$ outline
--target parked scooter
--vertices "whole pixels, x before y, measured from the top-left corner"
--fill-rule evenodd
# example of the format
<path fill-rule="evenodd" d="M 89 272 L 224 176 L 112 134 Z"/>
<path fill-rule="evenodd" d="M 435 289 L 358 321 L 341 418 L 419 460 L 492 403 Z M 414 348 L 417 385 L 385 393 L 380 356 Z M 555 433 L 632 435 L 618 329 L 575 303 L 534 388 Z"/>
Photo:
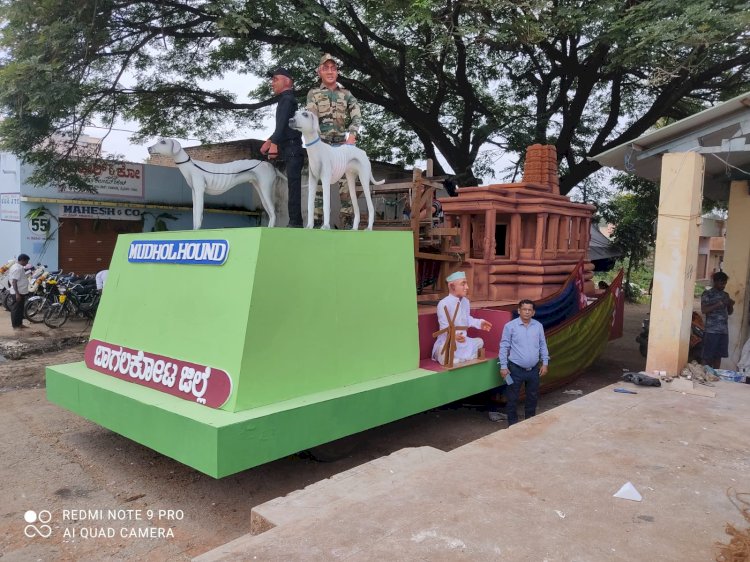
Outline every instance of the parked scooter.
<path fill-rule="evenodd" d="M 702 356 L 702 345 L 704 333 L 704 322 L 702 316 L 697 312 L 693 311 L 691 323 L 691 332 L 688 356 L 688 361 L 696 360 L 700 363 Z M 647 313 L 642 323 L 642 328 L 640 333 L 635 339 L 639 344 L 639 351 L 643 357 L 647 357 L 650 319 L 650 313 Z"/>

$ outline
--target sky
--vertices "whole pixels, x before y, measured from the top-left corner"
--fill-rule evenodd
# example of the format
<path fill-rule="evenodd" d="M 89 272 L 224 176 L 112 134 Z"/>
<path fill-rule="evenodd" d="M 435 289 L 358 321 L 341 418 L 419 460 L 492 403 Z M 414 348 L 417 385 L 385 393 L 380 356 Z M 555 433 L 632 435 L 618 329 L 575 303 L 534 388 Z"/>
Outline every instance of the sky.
<path fill-rule="evenodd" d="M 89 135 L 100 138 L 105 137 L 101 147 L 107 155 L 120 154 L 125 160 L 140 163 L 148 158 L 147 147 L 157 141 L 159 137 L 154 137 L 147 142 L 141 145 L 132 144 L 128 138 L 138 129 L 138 123 L 119 120 L 113 130 L 108 132 L 106 128 L 88 127 L 83 131 Z M 256 77 L 230 72 L 222 78 L 201 85 L 203 86 L 231 91 L 237 95 L 237 103 L 256 101 L 248 98 L 247 93 L 261 82 Z M 223 139 L 225 141 L 237 140 L 251 138 L 266 139 L 272 134 L 274 126 L 273 119 L 269 118 L 258 128 L 248 127 L 237 131 L 236 135 Z M 196 139 L 188 139 L 173 137 L 186 147 L 202 144 Z"/>

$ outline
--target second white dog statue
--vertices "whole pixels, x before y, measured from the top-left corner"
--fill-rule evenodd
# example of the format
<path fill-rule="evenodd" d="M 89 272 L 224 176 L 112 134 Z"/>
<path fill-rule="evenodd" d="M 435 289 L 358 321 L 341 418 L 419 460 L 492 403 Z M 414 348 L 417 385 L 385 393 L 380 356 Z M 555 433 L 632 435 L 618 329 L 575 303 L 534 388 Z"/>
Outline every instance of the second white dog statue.
<path fill-rule="evenodd" d="M 308 184 L 307 219 L 306 228 L 313 228 L 314 220 L 314 203 L 318 182 L 321 183 L 323 194 L 323 222 L 322 229 L 330 229 L 330 214 L 331 184 L 339 181 L 344 175 L 346 176 L 354 213 L 352 231 L 359 228 L 360 212 L 356 194 L 356 180 L 358 176 L 363 189 L 368 209 L 368 223 L 367 230 L 372 230 L 375 216 L 371 195 L 370 185 L 381 185 L 385 180 L 373 181 L 370 161 L 365 152 L 354 145 L 331 146 L 321 141 L 317 115 L 307 110 L 299 110 L 289 121 L 290 127 L 301 132 L 305 142 L 309 163 Z"/>
<path fill-rule="evenodd" d="M 256 188 L 263 207 L 269 217 L 268 227 L 275 227 L 277 216 L 285 218 L 288 223 L 288 188 L 286 184 L 286 177 L 268 162 L 256 160 L 241 160 L 220 164 L 193 160 L 184 150 L 178 141 L 171 139 L 163 139 L 148 148 L 149 154 L 156 154 L 171 157 L 181 172 L 192 191 L 193 209 L 193 229 L 200 229 L 202 222 L 205 194 L 219 195 L 242 183 L 248 182 Z"/>

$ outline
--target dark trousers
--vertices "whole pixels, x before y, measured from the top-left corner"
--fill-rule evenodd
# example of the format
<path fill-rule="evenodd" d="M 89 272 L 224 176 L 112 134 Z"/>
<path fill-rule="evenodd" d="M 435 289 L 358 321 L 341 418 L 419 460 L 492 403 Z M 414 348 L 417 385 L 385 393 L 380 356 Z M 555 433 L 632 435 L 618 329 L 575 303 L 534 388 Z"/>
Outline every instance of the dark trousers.
<path fill-rule="evenodd" d="M 528 371 L 514 364 L 509 362 L 508 367 L 514 384 L 509 385 L 505 393 L 507 401 L 506 411 L 508 419 L 508 426 L 518 423 L 517 404 L 522 385 L 525 385 L 525 418 L 527 419 L 534 416 L 536 412 L 540 382 L 539 365 Z"/>
<path fill-rule="evenodd" d="M 282 157 L 285 164 L 285 171 L 288 181 L 288 201 L 289 227 L 299 227 L 303 226 L 303 222 L 301 202 L 301 175 L 304 159 L 304 150 L 300 144 L 294 143 L 284 143 L 280 148 Z"/>
<path fill-rule="evenodd" d="M 27 295 L 21 295 L 21 300 L 15 300 L 15 301 L 11 310 L 11 319 L 12 327 L 16 328 L 21 326 L 24 315 L 24 308 L 25 302 Z M 17 299 L 17 294 L 13 297 Z"/>

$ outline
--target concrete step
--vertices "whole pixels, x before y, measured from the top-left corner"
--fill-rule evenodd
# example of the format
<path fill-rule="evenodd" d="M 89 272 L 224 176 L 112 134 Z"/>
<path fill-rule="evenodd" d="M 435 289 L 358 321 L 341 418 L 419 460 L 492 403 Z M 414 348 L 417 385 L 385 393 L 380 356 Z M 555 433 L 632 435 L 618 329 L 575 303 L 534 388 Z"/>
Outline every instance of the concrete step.
<path fill-rule="evenodd" d="M 257 535 L 275 527 L 315 517 L 319 518 L 329 511 L 335 511 L 337 503 L 343 501 L 362 500 L 386 491 L 414 469 L 422 467 L 441 458 L 446 453 L 432 447 L 424 446 L 413 448 L 406 448 L 342 472 L 284 496 L 268 501 L 253 508 L 251 512 L 251 535 Z"/>

